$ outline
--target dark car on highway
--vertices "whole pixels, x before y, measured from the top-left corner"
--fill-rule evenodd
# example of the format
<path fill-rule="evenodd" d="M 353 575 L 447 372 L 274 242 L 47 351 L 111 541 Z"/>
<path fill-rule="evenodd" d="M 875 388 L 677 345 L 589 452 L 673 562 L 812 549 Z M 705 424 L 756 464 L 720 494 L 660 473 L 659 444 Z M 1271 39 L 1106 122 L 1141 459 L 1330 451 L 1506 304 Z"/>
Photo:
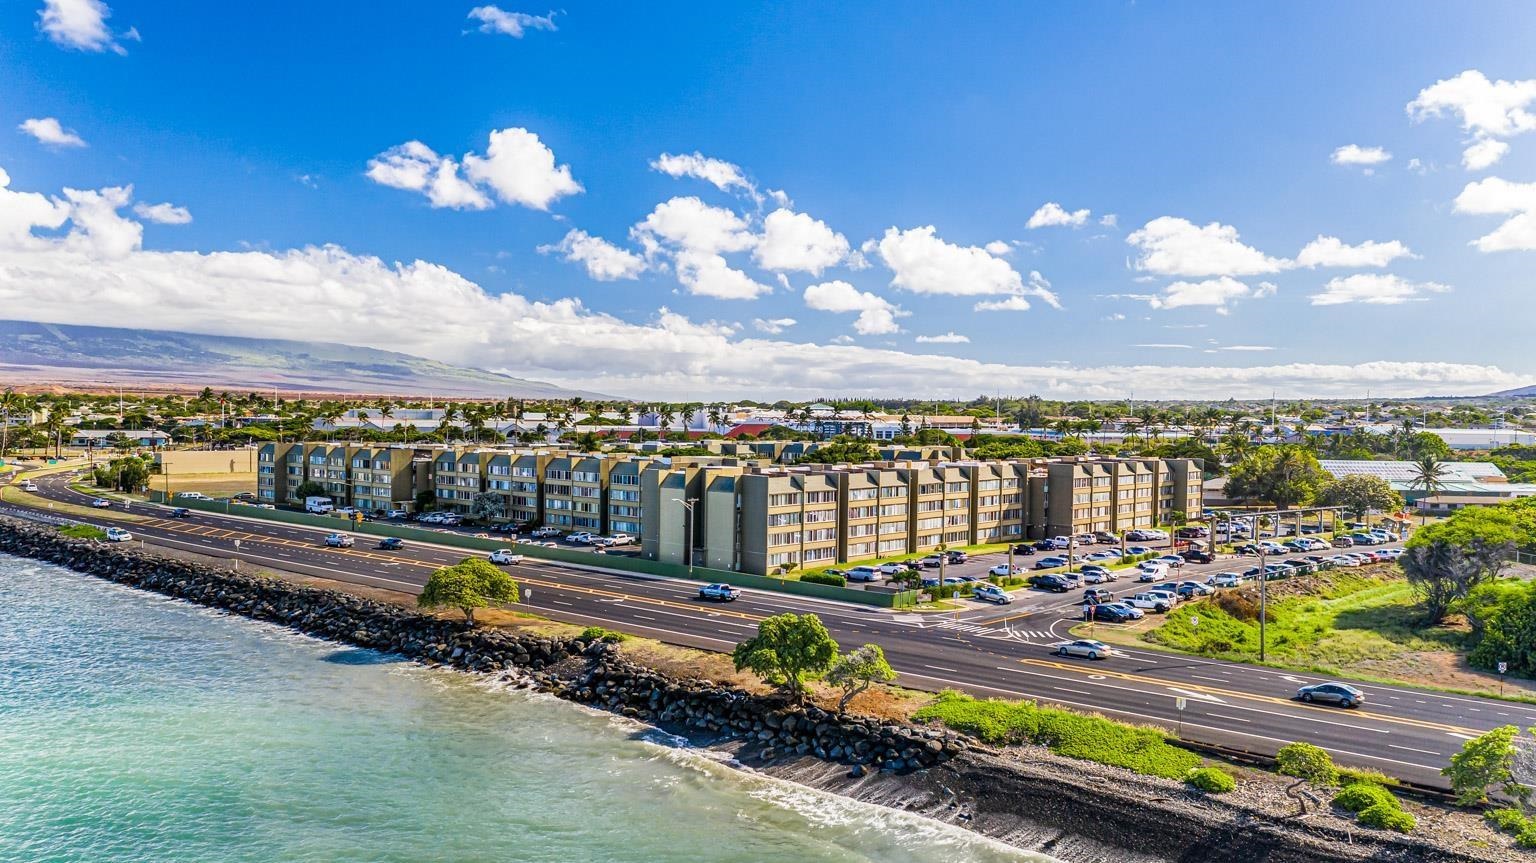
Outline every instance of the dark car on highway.
<path fill-rule="evenodd" d="M 173 508 L 169 514 L 171 518 L 189 518 L 191 515 L 191 511 L 186 508 Z"/>
<path fill-rule="evenodd" d="M 1055 575 L 1038 575 L 1030 578 L 1028 582 L 1031 587 L 1061 593 L 1067 592 L 1072 588 L 1067 581 Z"/>
<path fill-rule="evenodd" d="M 1358 707 L 1365 699 L 1365 693 L 1350 684 L 1328 682 L 1304 686 L 1299 689 L 1296 696 L 1301 701 L 1311 703 L 1331 703 L 1346 708 Z"/>
<path fill-rule="evenodd" d="M 404 546 L 403 541 L 397 537 L 385 537 L 377 543 L 376 548 L 380 550 L 401 550 Z"/>

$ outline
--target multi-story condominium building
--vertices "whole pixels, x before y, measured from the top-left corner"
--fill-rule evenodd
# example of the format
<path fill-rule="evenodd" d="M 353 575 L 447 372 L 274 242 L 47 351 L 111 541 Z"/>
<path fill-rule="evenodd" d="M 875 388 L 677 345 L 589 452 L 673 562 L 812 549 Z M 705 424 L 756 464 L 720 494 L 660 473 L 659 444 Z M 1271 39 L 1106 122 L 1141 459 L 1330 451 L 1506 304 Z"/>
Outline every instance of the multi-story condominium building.
<path fill-rule="evenodd" d="M 352 450 L 349 457 L 351 495 L 349 504 L 365 511 L 385 511 L 407 507 L 414 502 L 415 488 L 414 451 L 402 448 L 389 448 L 358 447 Z"/>
<path fill-rule="evenodd" d="M 433 487 L 437 509 L 469 514 L 474 498 L 484 490 L 488 464 L 497 454 L 494 450 L 457 449 L 451 447 L 436 454 L 433 461 Z"/>
<path fill-rule="evenodd" d="M 640 480 L 642 555 L 654 559 L 762 574 L 820 565 L 926 553 L 936 549 L 1096 531 L 1117 533 L 1161 523 L 1175 510 L 1197 514 L 1201 508 L 1199 463 L 1186 460 L 1084 458 L 1003 461 L 884 462 L 867 465 L 800 465 L 788 467 L 705 459 L 681 464 L 660 460 L 643 470 Z"/>
<path fill-rule="evenodd" d="M 291 490 L 303 481 L 303 445 L 295 443 L 267 443 L 259 448 L 257 454 L 257 497 L 260 502 L 274 505 L 290 502 Z"/>

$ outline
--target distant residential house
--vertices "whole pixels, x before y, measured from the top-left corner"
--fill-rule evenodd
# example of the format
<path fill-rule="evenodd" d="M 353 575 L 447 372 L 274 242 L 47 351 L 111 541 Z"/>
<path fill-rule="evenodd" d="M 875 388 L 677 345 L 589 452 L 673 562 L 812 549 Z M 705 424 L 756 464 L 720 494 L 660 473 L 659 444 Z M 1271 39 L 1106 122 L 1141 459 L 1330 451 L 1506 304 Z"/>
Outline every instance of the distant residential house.
<path fill-rule="evenodd" d="M 145 447 L 166 445 L 170 440 L 170 434 L 156 430 L 73 430 L 68 444 L 74 447 L 112 447 L 119 436 L 134 445 Z"/>

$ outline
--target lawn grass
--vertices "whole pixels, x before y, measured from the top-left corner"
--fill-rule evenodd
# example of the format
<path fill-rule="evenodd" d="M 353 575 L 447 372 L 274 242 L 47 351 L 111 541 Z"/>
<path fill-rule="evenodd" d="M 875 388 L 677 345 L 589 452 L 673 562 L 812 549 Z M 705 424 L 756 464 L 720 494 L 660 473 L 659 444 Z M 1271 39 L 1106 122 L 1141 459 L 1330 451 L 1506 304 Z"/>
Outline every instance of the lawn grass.
<path fill-rule="evenodd" d="M 932 703 L 914 712 L 915 721 L 935 721 L 994 745 L 1030 743 L 1043 745 L 1060 755 L 1129 769 L 1141 774 L 1181 780 L 1203 763 L 1195 753 L 1169 744 L 1162 732 L 1102 718 L 1038 705 L 1030 701 L 983 700 L 953 691 L 944 691 Z"/>
<path fill-rule="evenodd" d="M 106 532 L 99 528 L 90 525 L 80 524 L 73 524 L 60 527 L 57 531 L 62 535 L 73 538 L 105 540 Z"/>
<path fill-rule="evenodd" d="M 1338 670 L 1355 668 L 1364 663 L 1390 661 L 1411 652 L 1461 651 L 1465 645 L 1465 634 L 1449 628 L 1420 628 L 1413 590 L 1405 579 L 1379 571 L 1357 573 L 1332 571 L 1315 595 L 1282 597 L 1268 602 L 1268 654 L 1272 661 L 1287 665 Z M 1166 616 L 1161 624 L 1143 635 L 1144 640 L 1192 654 L 1244 661 L 1258 653 L 1259 626 L 1256 613 L 1249 613 L 1252 605 L 1227 594 L 1211 600 L 1183 604 Z M 1239 595 L 1251 599 L 1252 590 Z"/>

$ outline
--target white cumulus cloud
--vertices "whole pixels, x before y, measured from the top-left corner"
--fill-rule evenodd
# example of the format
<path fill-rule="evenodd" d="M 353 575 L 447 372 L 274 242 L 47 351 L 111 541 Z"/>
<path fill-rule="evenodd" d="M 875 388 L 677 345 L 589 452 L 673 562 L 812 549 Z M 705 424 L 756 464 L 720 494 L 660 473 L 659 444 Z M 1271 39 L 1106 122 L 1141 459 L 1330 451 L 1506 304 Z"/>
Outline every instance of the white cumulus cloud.
<path fill-rule="evenodd" d="M 461 164 L 448 156 L 441 156 L 420 141 L 410 141 L 387 150 L 369 161 L 366 176 L 382 185 L 424 193 L 433 207 L 482 210 L 493 206 L 491 194 L 503 202 L 545 211 L 557 199 L 584 191 L 582 186 L 572 177 L 569 165 L 557 165 L 553 152 L 531 131 L 515 127 L 491 132 L 485 156 L 468 153 L 462 159 L 463 176 L 459 175 Z"/>
<path fill-rule="evenodd" d="M 554 12 L 541 16 L 520 12 L 505 11 L 493 5 L 472 8 L 467 17 L 480 22 L 479 32 L 506 35 L 519 39 L 523 37 L 528 30 L 538 30 L 555 31 Z"/>
<path fill-rule="evenodd" d="M 776 335 L 797 324 L 797 320 L 793 318 L 783 317 L 784 318 L 766 319 L 759 318 L 753 320 L 752 325 L 757 331 L 772 335 Z"/>
<path fill-rule="evenodd" d="M 64 128 L 55 117 L 28 119 L 19 124 L 18 128 L 42 144 L 58 147 L 86 147 L 86 142 L 73 130 Z"/>
<path fill-rule="evenodd" d="M 951 330 L 945 333 L 936 335 L 919 335 L 915 337 L 914 341 L 918 343 L 933 344 L 961 344 L 970 342 L 969 337 L 965 335 L 956 333 Z"/>
<path fill-rule="evenodd" d="M 1536 99 L 1536 79 L 1511 81 L 1501 80 L 1492 81 L 1479 70 L 1472 69 L 1424 88 L 1405 108 L 1414 121 L 1451 114 L 1460 119 L 1462 128 L 1472 136 L 1463 156 L 1464 166 L 1471 170 L 1479 170 L 1495 164 L 1508 151 L 1508 145 L 1501 142 L 1489 143 L 1490 139 L 1507 138 L 1536 129 L 1536 115 L 1528 109 Z"/>
<path fill-rule="evenodd" d="M 1054 226 L 1061 226 L 1078 227 L 1084 224 L 1090 216 L 1090 209 L 1081 209 L 1069 212 L 1056 202 L 1046 202 L 1033 213 L 1026 224 L 1026 228 L 1031 229 Z"/>
<path fill-rule="evenodd" d="M 566 261 L 582 263 L 589 276 L 597 281 L 611 281 L 621 279 L 634 279 L 647 268 L 645 260 L 639 255 L 579 229 L 571 229 L 558 244 L 538 246 L 537 250 L 543 254 L 560 253 Z"/>
<path fill-rule="evenodd" d="M 1289 265 L 1287 260 L 1271 257 L 1241 242 L 1236 227 L 1214 222 L 1200 227 L 1180 217 L 1163 216 L 1153 219 L 1126 237 L 1127 243 L 1140 249 L 1140 254 L 1134 263 L 1136 269 L 1161 275 L 1194 277 L 1213 276 L 1238 276 L 1275 273 Z"/>
<path fill-rule="evenodd" d="M 410 141 L 383 152 L 369 161 L 366 176 L 378 184 L 424 194 L 432 207 L 483 210 L 493 206 L 491 199 L 473 184 L 461 176 L 459 163 L 451 157 L 441 156 L 420 141 Z"/>
<path fill-rule="evenodd" d="M 1391 153 L 1378 146 L 1364 147 L 1354 144 L 1349 144 L 1336 148 L 1331 155 L 1331 161 L 1337 165 L 1361 167 L 1369 168 L 1389 161 L 1392 157 Z"/>
<path fill-rule="evenodd" d="M 134 213 L 146 220 L 160 224 L 173 225 L 180 225 L 192 223 L 192 216 L 188 209 L 168 203 L 149 204 L 140 202 L 135 204 L 133 208 Z"/>
<path fill-rule="evenodd" d="M 1493 176 L 1467 185 L 1454 201 L 1455 212 L 1476 215 L 1509 215 L 1508 219 L 1492 232 L 1475 240 L 1473 244 L 1482 252 L 1521 250 L 1527 251 L 1536 250 L 1536 183 L 1517 183 Z"/>
<path fill-rule="evenodd" d="M 873 335 L 899 332 L 900 328 L 895 319 L 909 314 L 881 297 L 869 292 L 860 291 L 846 281 L 835 280 L 808 286 L 803 293 L 805 304 L 811 309 L 836 313 L 859 312 L 853 328 L 860 334 Z"/>
<path fill-rule="evenodd" d="M 818 276 L 827 268 L 835 265 L 847 258 L 850 252 L 850 245 L 844 236 L 830 228 L 827 224 L 808 215 L 781 208 L 769 214 L 764 220 L 762 233 L 753 252 L 754 259 L 760 267 L 773 271 L 799 271 Z"/>
<path fill-rule="evenodd" d="M 106 19 L 111 16 L 110 8 L 101 0 L 44 0 L 43 8 L 39 13 L 39 29 L 56 44 L 71 49 L 93 52 L 112 51 L 122 56 L 126 51 L 107 27 Z M 131 28 L 121 36 L 135 41 L 139 38 L 137 31 Z"/>
<path fill-rule="evenodd" d="M 1231 277 L 1224 276 L 1195 282 L 1187 281 L 1177 281 L 1167 286 L 1162 294 L 1149 297 L 1147 301 L 1153 309 L 1169 309 L 1194 306 L 1214 307 L 1217 312 L 1225 313 L 1233 301 L 1251 297 L 1255 294 L 1248 285 Z"/>
<path fill-rule="evenodd" d="M 1003 241 L 992 241 L 985 244 L 984 248 L 988 253 L 998 257 L 1009 255 L 1013 250 L 1009 244 Z"/>
<path fill-rule="evenodd" d="M 892 286 L 921 294 L 960 295 L 987 295 L 1010 294 L 1020 297 L 1033 296 L 1059 309 L 1060 301 L 1043 278 L 1031 278 L 1027 283 L 1009 263 L 978 247 L 951 244 L 937 237 L 933 225 L 904 230 L 891 227 L 874 247 L 884 262 L 893 272 Z"/>
<path fill-rule="evenodd" d="M 675 178 L 688 177 L 705 181 L 724 192 L 740 191 L 755 199 L 760 199 L 756 185 L 748 179 L 742 169 L 736 164 L 704 155 L 696 151 L 691 154 L 674 154 L 663 153 L 651 162 L 651 168 Z M 788 199 L 783 192 L 773 192 L 775 202 L 787 208 Z"/>
<path fill-rule="evenodd" d="M 1448 286 L 1432 282 L 1411 282 L 1393 274 L 1364 273 L 1334 278 L 1328 281 L 1321 292 L 1309 296 L 1312 305 L 1323 306 L 1357 303 L 1383 305 L 1393 305 L 1413 301 L 1427 300 L 1424 293 L 1441 293 L 1451 290 Z"/>
<path fill-rule="evenodd" d="M 1396 240 L 1384 242 L 1367 241 L 1355 246 L 1347 245 L 1337 237 L 1320 235 L 1300 250 L 1295 260 L 1295 265 L 1303 267 L 1348 267 L 1352 268 L 1373 267 L 1382 267 L 1399 258 L 1412 258 L 1416 257 L 1404 244 Z"/>

